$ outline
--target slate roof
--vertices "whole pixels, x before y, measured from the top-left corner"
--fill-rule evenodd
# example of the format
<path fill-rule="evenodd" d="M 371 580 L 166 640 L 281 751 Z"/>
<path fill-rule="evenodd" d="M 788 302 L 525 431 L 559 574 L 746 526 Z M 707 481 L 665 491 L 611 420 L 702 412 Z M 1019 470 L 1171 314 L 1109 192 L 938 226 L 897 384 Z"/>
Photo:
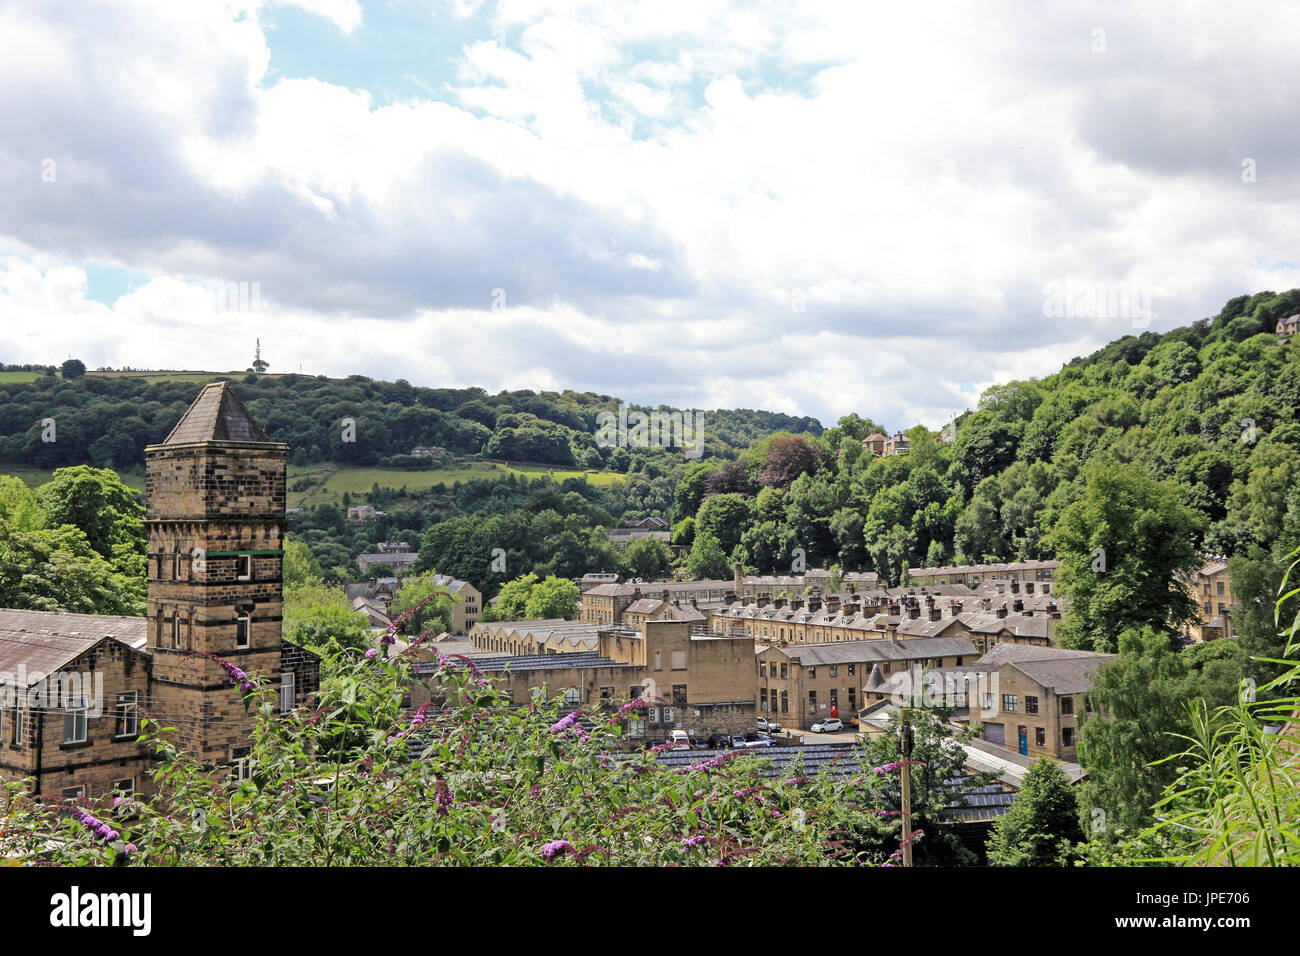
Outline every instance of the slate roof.
<path fill-rule="evenodd" d="M 575 652 L 560 654 L 523 655 L 480 655 L 473 657 L 473 666 L 485 673 L 501 673 L 508 671 L 515 673 L 578 668 L 633 666 L 619 663 L 593 652 Z M 418 662 L 412 665 L 414 673 L 421 675 L 435 672 L 439 665 L 435 662 Z"/>
<path fill-rule="evenodd" d="M 211 441 L 232 442 L 269 443 L 273 442 L 226 382 L 217 382 L 206 385 L 163 443 L 169 445 Z"/>
<path fill-rule="evenodd" d="M 144 651 L 147 643 L 147 619 L 143 617 L 97 615 L 6 609 L 0 609 L 0 673 L 19 674 L 24 667 L 30 681 L 34 682 L 59 669 L 106 638 L 115 639 L 139 651 Z"/>
<path fill-rule="evenodd" d="M 795 644 L 780 649 L 786 656 L 799 660 L 805 666 L 818 666 L 834 664 L 879 661 L 910 660 L 936 657 L 973 656 L 977 653 L 973 644 L 965 637 L 941 637 L 937 638 L 918 638 L 899 641 L 886 639 L 818 644 Z"/>

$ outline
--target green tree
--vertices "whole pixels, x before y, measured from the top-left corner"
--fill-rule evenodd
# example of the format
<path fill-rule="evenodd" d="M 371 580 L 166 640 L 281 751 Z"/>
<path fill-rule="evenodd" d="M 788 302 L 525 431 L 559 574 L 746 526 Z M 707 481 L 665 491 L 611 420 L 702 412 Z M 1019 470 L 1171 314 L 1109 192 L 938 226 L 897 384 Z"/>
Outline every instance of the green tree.
<path fill-rule="evenodd" d="M 730 565 L 727 553 L 722 548 L 717 538 L 709 532 L 698 530 L 686 561 L 686 568 L 689 576 L 694 579 L 720 579 L 728 577 L 730 573 Z"/>
<path fill-rule="evenodd" d="M 136 493 L 125 485 L 115 471 L 87 466 L 75 466 L 56 470 L 50 480 L 36 489 L 36 496 L 47 515 L 49 526 L 71 525 L 81 530 L 93 549 L 103 557 L 111 559 L 116 545 L 125 544 L 140 554 L 145 552 L 144 509 Z"/>
<path fill-rule="evenodd" d="M 79 378 L 85 375 L 86 371 L 86 366 L 81 360 L 69 358 L 62 363 L 60 367 L 60 371 L 63 378 L 67 380 L 71 380 Z"/>
<path fill-rule="evenodd" d="M 533 589 L 540 579 L 535 573 L 530 572 L 503 584 L 498 594 L 496 603 L 487 608 L 481 619 L 487 621 L 511 621 L 522 620 L 527 617 L 526 608 Z"/>
<path fill-rule="evenodd" d="M 324 584 L 324 572 L 313 554 L 309 545 L 302 541 L 285 539 L 282 562 L 282 583 L 285 591 L 298 587 Z"/>
<path fill-rule="evenodd" d="M 1180 736 L 1192 730 L 1187 703 L 1201 698 L 1212 708 L 1235 702 L 1247 661 L 1244 652 L 1232 642 L 1220 641 L 1179 652 L 1172 649 L 1166 630 L 1147 625 L 1120 634 L 1118 655 L 1096 671 L 1088 698 L 1092 708 L 1080 717 L 1079 757 L 1088 774 L 1079 794 L 1081 824 L 1095 837 L 1094 820 L 1105 820 L 1104 839 L 1113 840 L 1121 830 L 1131 835 L 1151 823 L 1151 808 L 1174 777 L 1177 769 L 1163 760 L 1180 749 Z M 1104 817 L 1093 816 L 1096 809 L 1104 810 Z"/>
<path fill-rule="evenodd" d="M 1193 542 L 1203 521 L 1183 503 L 1183 493 L 1172 483 L 1156 481 L 1137 465 L 1115 465 L 1098 462 L 1088 467 L 1083 494 L 1065 510 L 1045 541 L 1062 563 L 1056 578 L 1058 589 L 1070 602 L 1057 639 L 1063 646 L 1113 652 L 1120 632 L 1130 628 L 1157 627 L 1168 633 L 1196 617 L 1197 609 L 1185 583 L 1201 563 Z"/>
<path fill-rule="evenodd" d="M 18 609 L 140 616 L 146 612 L 145 577 L 128 577 L 95 550 L 80 529 L 69 525 L 26 531 L 13 531 L 5 520 L 0 520 L 0 606 Z"/>
<path fill-rule="evenodd" d="M 1008 812 L 996 821 L 988 843 L 989 862 L 997 866 L 1069 866 L 1077 856 L 1076 846 L 1083 841 L 1083 832 L 1079 824 L 1077 799 L 1067 777 L 1056 762 L 1042 757 L 1029 767 L 1021 789 Z"/>
<path fill-rule="evenodd" d="M 401 633 L 412 637 L 428 632 L 434 635 L 451 630 L 452 604 L 462 599 L 449 593 L 444 586 L 437 583 L 432 572 L 404 579 L 397 595 L 391 603 L 391 615 L 394 620 L 410 612 Z"/>
<path fill-rule="evenodd" d="M 558 618 L 568 620 L 576 619 L 578 612 L 579 588 L 572 580 L 551 575 L 533 585 L 525 607 L 525 619 L 549 619 Z"/>
<path fill-rule="evenodd" d="M 670 563 L 670 553 L 662 542 L 653 538 L 644 538 L 632 541 L 622 553 L 622 563 L 629 577 L 641 577 L 645 580 L 653 580 L 663 576 L 668 570 Z"/>
<path fill-rule="evenodd" d="M 370 643 L 370 627 L 365 615 L 349 608 L 344 591 L 316 582 L 300 582 L 284 591 L 284 637 L 291 643 L 324 655 L 339 648 L 366 649 Z"/>

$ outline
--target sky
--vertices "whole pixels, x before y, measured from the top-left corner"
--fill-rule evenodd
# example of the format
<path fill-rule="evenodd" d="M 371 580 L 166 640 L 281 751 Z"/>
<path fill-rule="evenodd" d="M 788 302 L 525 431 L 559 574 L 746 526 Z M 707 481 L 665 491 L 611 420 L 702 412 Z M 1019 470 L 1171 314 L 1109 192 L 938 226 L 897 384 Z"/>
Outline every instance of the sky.
<path fill-rule="evenodd" d="M 282 0 L 278 2 L 0 0 L 0 363 L 83 361 L 91 368 L 246 369 L 258 338 L 271 371 L 406 379 L 415 385 L 588 390 L 651 405 L 761 408 L 833 421 L 852 411 L 892 428 L 943 424 L 992 384 L 1046 374 L 1126 333 L 1169 329 L 1215 313 L 1232 296 L 1300 286 L 1300 70 L 1296 70 L 1297 3 L 739 3 L 726 0 Z"/>

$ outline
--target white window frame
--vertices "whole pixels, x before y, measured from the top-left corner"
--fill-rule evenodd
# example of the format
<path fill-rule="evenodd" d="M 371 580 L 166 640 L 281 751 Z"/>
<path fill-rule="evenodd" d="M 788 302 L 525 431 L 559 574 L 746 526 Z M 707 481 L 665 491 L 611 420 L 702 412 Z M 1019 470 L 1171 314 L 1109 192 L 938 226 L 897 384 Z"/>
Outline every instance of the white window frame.
<path fill-rule="evenodd" d="M 251 615 L 245 613 L 237 615 L 236 621 L 235 644 L 236 649 L 246 649 L 251 647 Z M 243 641 L 241 643 L 241 624 L 242 630 Z"/>
<path fill-rule="evenodd" d="M 114 782 L 112 785 L 112 792 L 119 793 L 128 796 L 134 796 L 136 791 L 135 786 L 135 777 L 124 778 Z"/>
<path fill-rule="evenodd" d="M 66 801 L 78 799 L 84 799 L 86 795 L 86 789 L 84 785 L 62 788 L 62 799 Z"/>
<path fill-rule="evenodd" d="M 295 692 L 295 676 L 292 671 L 282 672 L 279 693 L 279 708 L 281 714 L 287 714 L 293 709 Z"/>
<path fill-rule="evenodd" d="M 115 737 L 121 739 L 131 738 L 139 736 L 138 691 L 119 693 L 116 698 L 115 717 Z M 129 729 L 118 732 L 124 726 Z"/>
<path fill-rule="evenodd" d="M 86 697 L 68 698 L 64 719 L 64 729 L 63 744 L 76 744 L 88 742 L 88 715 L 89 703 Z M 74 736 L 69 736 L 70 726 Z M 79 728 L 80 734 L 76 735 Z"/>
<path fill-rule="evenodd" d="M 172 623 L 172 630 L 173 648 L 179 650 L 182 646 L 181 616 L 178 610 L 173 614 Z"/>
<path fill-rule="evenodd" d="M 253 562 L 252 555 L 241 554 L 236 556 L 236 580 L 240 582 L 247 582 L 252 580 Z M 240 573 L 243 568 L 246 568 L 246 573 Z"/>

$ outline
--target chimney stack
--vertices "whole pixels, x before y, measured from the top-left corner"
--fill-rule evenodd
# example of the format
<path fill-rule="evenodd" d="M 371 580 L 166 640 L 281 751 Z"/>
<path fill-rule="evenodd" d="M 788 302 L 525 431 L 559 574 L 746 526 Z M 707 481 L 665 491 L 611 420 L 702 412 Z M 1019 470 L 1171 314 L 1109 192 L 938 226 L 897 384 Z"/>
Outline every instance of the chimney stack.
<path fill-rule="evenodd" d="M 1007 615 L 1007 607 L 1006 602 L 1002 602 L 999 606 L 997 612 L 997 617 L 1001 618 L 1005 618 Z"/>
<path fill-rule="evenodd" d="M 929 621 L 937 621 L 941 620 L 942 612 L 940 608 L 936 607 L 931 607 L 929 611 Z"/>
<path fill-rule="evenodd" d="M 1020 581 L 1013 578 L 1010 583 L 1011 591 L 1014 594 L 1018 594 L 1020 591 Z"/>

